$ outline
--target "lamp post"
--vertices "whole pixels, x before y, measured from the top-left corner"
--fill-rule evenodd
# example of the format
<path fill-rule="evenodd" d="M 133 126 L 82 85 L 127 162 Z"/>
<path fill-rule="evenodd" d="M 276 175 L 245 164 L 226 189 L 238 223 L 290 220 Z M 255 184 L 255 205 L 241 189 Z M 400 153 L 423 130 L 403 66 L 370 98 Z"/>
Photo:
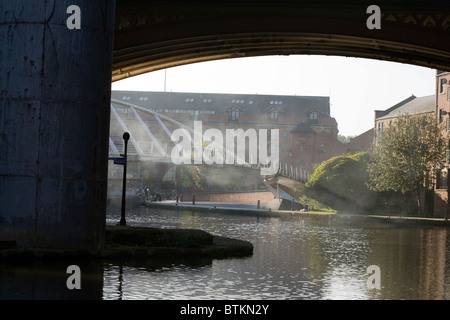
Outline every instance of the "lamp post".
<path fill-rule="evenodd" d="M 123 180 L 122 195 L 121 216 L 120 225 L 126 225 L 125 215 L 126 199 L 126 184 L 127 164 L 127 146 L 130 135 L 127 131 L 123 134 L 124 144 L 124 156 L 123 154 L 124 159 Z"/>

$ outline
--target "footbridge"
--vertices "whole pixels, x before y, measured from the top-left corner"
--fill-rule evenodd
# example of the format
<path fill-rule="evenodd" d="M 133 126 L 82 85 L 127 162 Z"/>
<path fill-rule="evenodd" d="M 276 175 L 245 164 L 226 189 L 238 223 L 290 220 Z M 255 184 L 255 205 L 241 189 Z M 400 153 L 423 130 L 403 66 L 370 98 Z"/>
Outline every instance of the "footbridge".
<path fill-rule="evenodd" d="M 181 122 L 147 108 L 115 99 L 111 99 L 111 115 L 109 145 L 109 158 L 115 158 L 124 153 L 124 141 L 122 137 L 124 132 L 128 132 L 130 136 L 128 144 L 127 154 L 130 160 L 156 163 L 160 164 L 154 175 L 160 179 L 169 168 L 175 166 L 173 154 L 186 151 L 178 148 L 179 141 L 173 137 L 174 130 L 185 130 L 186 134 L 184 138 L 190 139 L 189 143 L 191 147 L 183 165 L 200 165 L 218 167 L 235 166 L 259 171 L 264 183 L 277 199 L 297 202 L 298 196 L 304 184 L 310 177 L 310 173 L 301 168 L 281 164 L 277 159 L 265 165 L 251 159 L 250 155 L 235 154 L 235 149 L 231 150 L 224 145 L 212 141 L 212 146 L 205 147 L 203 140 L 199 142 L 199 150 L 195 145 L 194 137 L 203 137 L 203 132 L 197 132 L 198 128 L 193 125 L 193 121 L 186 123 Z M 206 148 L 213 152 L 218 151 L 224 155 L 229 154 L 233 155 L 233 162 L 225 162 L 223 158 L 215 162 L 210 159 L 204 159 L 208 156 Z M 195 164 L 196 152 L 202 153 L 202 162 Z"/>

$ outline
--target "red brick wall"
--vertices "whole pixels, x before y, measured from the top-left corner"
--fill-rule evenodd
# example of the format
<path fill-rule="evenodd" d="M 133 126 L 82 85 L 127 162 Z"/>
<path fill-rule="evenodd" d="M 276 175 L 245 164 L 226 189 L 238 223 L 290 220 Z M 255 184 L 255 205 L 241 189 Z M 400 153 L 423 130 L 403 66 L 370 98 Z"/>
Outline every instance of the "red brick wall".
<path fill-rule="evenodd" d="M 434 217 L 445 217 L 447 212 L 447 205 L 448 197 L 447 190 L 441 189 L 439 189 L 435 191 L 434 204 Z"/>
<path fill-rule="evenodd" d="M 228 193 L 208 193 L 202 192 L 195 195 L 196 202 L 197 201 L 225 202 L 231 203 L 256 204 L 259 199 L 261 204 L 269 202 L 274 199 L 274 195 L 270 192 L 266 191 L 262 191 L 260 192 L 250 192 Z M 188 202 L 192 201 L 193 194 L 183 194 L 183 202 Z"/>
<path fill-rule="evenodd" d="M 356 137 L 352 139 L 351 140 L 349 144 L 347 146 L 348 151 L 353 153 L 360 152 L 364 152 L 371 151 L 374 141 L 374 130 L 373 128 Z"/>
<path fill-rule="evenodd" d="M 450 102 L 449 98 L 450 82 L 450 73 L 446 72 L 445 73 L 437 74 L 436 81 L 436 98 L 437 102 L 436 111 L 436 116 L 439 121 L 440 110 L 442 109 L 448 113 L 444 116 L 443 123 L 444 127 L 443 132 L 443 136 L 448 139 L 450 136 L 446 128 L 446 122 L 450 115 Z M 447 189 L 437 189 L 436 192 L 434 204 L 434 217 L 445 217 L 447 213 L 447 201 L 448 203 Z M 441 79 L 447 79 L 447 83 L 444 87 L 444 91 L 441 93 L 440 82 Z M 450 166 L 446 163 L 446 167 Z"/>
<path fill-rule="evenodd" d="M 311 173 L 312 173 L 315 165 L 319 165 L 324 161 L 339 155 L 345 154 L 347 150 L 345 145 L 337 140 L 336 136 L 326 133 L 305 133 L 303 134 L 296 134 L 292 135 L 291 150 L 291 156 L 288 162 L 288 166 L 292 165 L 294 167 L 300 167 L 300 161 L 303 165 L 303 169 Z M 323 153 L 318 149 L 322 143 L 324 146 Z M 304 143 L 304 149 L 300 148 L 302 143 Z M 282 162 L 283 158 L 280 157 Z"/>

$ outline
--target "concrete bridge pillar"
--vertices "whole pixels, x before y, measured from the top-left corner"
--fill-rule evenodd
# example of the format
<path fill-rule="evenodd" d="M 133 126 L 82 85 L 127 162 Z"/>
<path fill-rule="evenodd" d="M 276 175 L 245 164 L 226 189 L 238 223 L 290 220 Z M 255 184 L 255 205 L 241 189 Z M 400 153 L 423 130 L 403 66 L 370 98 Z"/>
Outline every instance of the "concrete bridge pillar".
<path fill-rule="evenodd" d="M 0 0 L 0 213 L 0 240 L 14 240 L 21 246 L 80 248 L 96 252 L 102 247 L 105 226 L 111 82 L 115 5 L 115 0 L 20 0 L 14 1 Z"/>

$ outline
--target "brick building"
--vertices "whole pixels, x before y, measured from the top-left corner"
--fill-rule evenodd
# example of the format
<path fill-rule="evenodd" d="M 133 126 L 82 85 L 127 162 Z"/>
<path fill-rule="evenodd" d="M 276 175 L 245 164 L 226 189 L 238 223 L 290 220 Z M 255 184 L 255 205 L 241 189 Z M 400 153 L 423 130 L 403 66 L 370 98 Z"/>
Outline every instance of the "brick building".
<path fill-rule="evenodd" d="M 449 88 L 450 82 L 450 72 L 445 72 L 437 69 L 436 76 L 435 112 L 436 116 L 440 123 L 446 124 L 443 131 L 443 136 L 447 139 L 448 143 L 446 154 L 446 164 L 442 169 L 436 183 L 434 207 L 434 215 L 440 217 L 450 217 L 449 197 L 448 180 L 450 177 L 448 174 L 448 169 L 450 165 L 450 92 Z"/>
<path fill-rule="evenodd" d="M 410 114 L 435 113 L 435 95 L 426 96 L 422 97 L 417 97 L 413 95 L 405 99 L 385 110 L 375 110 L 375 138 L 376 140 L 391 123 L 398 117 L 403 114 Z"/>
<path fill-rule="evenodd" d="M 450 94 L 449 86 L 450 82 L 450 72 L 446 72 L 437 70 L 436 75 L 436 91 L 434 95 L 427 96 L 418 98 L 413 95 L 391 107 L 383 111 L 379 110 L 375 110 L 375 141 L 383 132 L 399 115 L 404 114 L 430 113 L 434 114 L 439 122 L 445 124 L 443 134 L 448 142 L 448 147 L 446 153 L 446 163 L 439 173 L 436 180 L 432 183 L 434 191 L 432 205 L 433 217 L 450 217 L 449 211 L 450 211 L 448 200 L 449 198 L 448 181 L 449 177 L 448 172 L 450 165 Z"/>
<path fill-rule="evenodd" d="M 311 173 L 316 165 L 334 156 L 347 152 L 346 146 L 337 140 L 338 128 L 336 120 L 330 116 L 330 97 L 241 94 L 180 93 L 166 92 L 112 91 L 112 98 L 118 100 L 140 106 L 167 116 L 192 128 L 194 120 L 202 121 L 203 130 L 214 128 L 224 131 L 228 129 L 279 129 L 279 151 L 280 163 L 282 167 L 303 169 Z"/>
<path fill-rule="evenodd" d="M 353 153 L 362 152 L 369 152 L 373 149 L 372 148 L 374 142 L 375 132 L 374 128 L 372 128 L 355 137 L 350 139 L 350 141 L 347 145 L 347 152 Z"/>

